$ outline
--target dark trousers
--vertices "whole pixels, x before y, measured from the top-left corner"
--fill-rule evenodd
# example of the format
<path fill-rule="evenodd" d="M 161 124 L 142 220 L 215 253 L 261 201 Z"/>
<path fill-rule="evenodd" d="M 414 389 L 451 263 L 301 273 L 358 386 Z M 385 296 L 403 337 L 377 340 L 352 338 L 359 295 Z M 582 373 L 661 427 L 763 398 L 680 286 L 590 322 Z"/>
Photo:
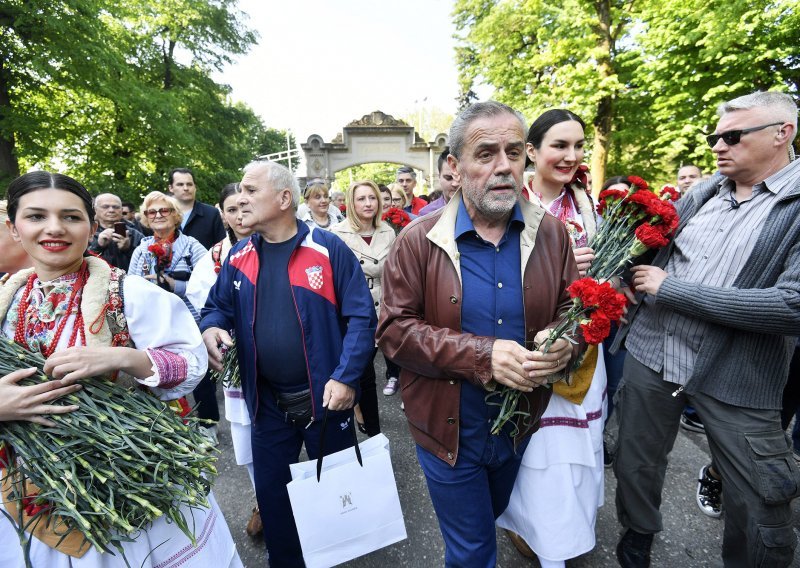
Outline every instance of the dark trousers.
<path fill-rule="evenodd" d="M 794 353 L 790 366 L 789 374 L 786 386 L 784 390 L 781 417 L 781 422 L 783 429 L 786 429 L 794 416 L 800 414 L 800 381 L 800 347 L 796 347 Z M 793 445 L 796 450 L 800 450 L 800 420 L 797 420 L 792 433 Z"/>
<path fill-rule="evenodd" d="M 614 408 L 614 398 L 622 378 L 624 364 L 627 353 L 627 349 L 621 348 L 613 356 L 609 351 L 619 329 L 617 324 L 612 324 L 610 336 L 603 341 L 603 354 L 607 377 L 607 405 L 606 423 L 612 415 Z"/>
<path fill-rule="evenodd" d="M 362 414 L 367 435 L 371 437 L 381 432 L 379 414 L 374 358 L 377 353 L 377 347 L 373 354 L 373 359 L 366 367 L 360 379 L 360 386 L 361 394 L 359 400 L 359 405 Z"/>
<path fill-rule="evenodd" d="M 445 567 L 456 567 L 493 568 L 496 564 L 497 551 L 495 521 L 507 507 L 528 439 L 522 443 L 515 454 L 512 439 L 505 433 L 498 436 L 488 436 L 483 454 L 478 460 L 468 457 L 467 452 L 460 452 L 455 465 L 451 466 L 418 445 L 417 456 L 424 473 L 431 498 L 445 543 Z M 461 439 L 460 447 L 468 442 Z"/>
<path fill-rule="evenodd" d="M 320 431 L 323 423 L 319 419 L 306 428 L 306 423 L 296 424 L 278 409 L 274 397 L 265 392 L 260 398 L 257 416 L 252 425 L 252 437 L 253 461 L 256 495 L 264 527 L 264 537 L 271 568 L 304 567 L 301 547 L 286 486 L 291 480 L 289 465 L 298 462 L 301 449 L 304 443 L 309 459 L 316 459 L 320 454 Z M 352 410 L 329 413 L 324 443 L 324 456 L 352 446 L 354 441 Z M 345 428 L 341 429 L 341 424 L 348 424 Z"/>
<path fill-rule="evenodd" d="M 193 391 L 193 396 L 195 401 L 197 414 L 199 418 L 215 422 L 219 422 L 220 418 L 219 408 L 216 396 L 216 390 L 217 386 L 216 382 L 211 379 L 211 372 L 209 371 L 198 384 Z"/>
<path fill-rule="evenodd" d="M 392 361 L 385 357 L 386 367 L 386 373 L 385 377 L 387 381 L 390 377 L 399 378 L 400 372 L 400 367 Z"/>
<path fill-rule="evenodd" d="M 661 374 L 650 369 L 630 355 L 626 359 L 623 384 L 619 397 L 617 410 L 620 422 L 619 439 L 614 469 L 617 479 L 617 513 L 621 525 L 640 533 L 650 534 L 663 530 L 660 506 L 668 455 L 672 448 L 678 431 L 680 415 L 687 401 L 693 405 L 703 420 L 715 467 L 722 479 L 723 499 L 725 514 L 722 557 L 726 567 L 762 566 L 779 567 L 791 565 L 796 539 L 793 531 L 790 501 L 800 493 L 800 473 L 792 457 L 786 437 L 781 427 L 779 411 L 730 406 L 704 394 L 671 396 L 679 386 L 663 380 Z"/>

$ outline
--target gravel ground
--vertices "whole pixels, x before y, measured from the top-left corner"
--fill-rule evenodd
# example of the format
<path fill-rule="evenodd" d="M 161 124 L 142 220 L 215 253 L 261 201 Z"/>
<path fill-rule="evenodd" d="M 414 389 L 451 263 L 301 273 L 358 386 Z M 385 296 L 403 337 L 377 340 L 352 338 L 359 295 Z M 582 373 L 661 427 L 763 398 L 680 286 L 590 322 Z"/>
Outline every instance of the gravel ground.
<path fill-rule="evenodd" d="M 652 567 L 721 567 L 720 552 L 723 523 L 700 514 L 695 502 L 696 477 L 700 468 L 709 461 L 708 445 L 703 435 L 681 431 L 670 458 L 662 507 L 665 530 L 657 536 L 653 548 Z M 379 392 L 382 429 L 391 442 L 391 455 L 408 535 L 406 540 L 344 564 L 353 568 L 416 567 L 424 568 L 443 566 L 444 546 L 422 473 L 417 462 L 414 448 L 400 404 L 399 394 L 391 397 L 384 396 Z M 242 561 L 247 568 L 267 567 L 263 539 L 252 540 L 244 530 L 256 501 L 246 469 L 235 464 L 227 421 L 223 419 L 220 425 L 220 445 L 219 476 L 213 489 L 237 544 Z M 594 551 L 567 562 L 569 568 L 617 566 L 614 550 L 620 534 L 614 508 L 615 479 L 611 469 L 606 469 L 605 505 L 600 509 L 596 528 L 597 542 Z M 502 531 L 498 531 L 498 568 L 539 566 L 538 562 L 526 559 L 519 554 Z M 800 504 L 796 501 L 794 507 L 796 533 L 800 525 Z M 382 359 L 377 357 L 377 376 L 383 377 Z M 218 397 L 222 409 L 222 392 L 219 388 Z M 793 566 L 800 566 L 800 560 L 796 558 Z"/>

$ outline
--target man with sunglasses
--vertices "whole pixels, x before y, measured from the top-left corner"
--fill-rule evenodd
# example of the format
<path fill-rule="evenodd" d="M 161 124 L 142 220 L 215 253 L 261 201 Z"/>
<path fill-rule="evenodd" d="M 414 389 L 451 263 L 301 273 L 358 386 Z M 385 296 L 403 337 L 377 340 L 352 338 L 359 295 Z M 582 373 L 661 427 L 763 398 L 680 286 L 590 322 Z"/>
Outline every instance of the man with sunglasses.
<path fill-rule="evenodd" d="M 618 482 L 616 495 L 618 518 L 626 530 L 617 548 L 617 558 L 624 567 L 649 566 L 653 535 L 663 529 L 660 506 L 668 454 L 673 446 L 683 405 L 690 402 L 702 419 L 720 481 L 707 478 L 707 466 L 702 469 L 698 502 L 707 503 L 724 491 L 725 523 L 721 556 L 726 566 L 790 566 L 796 544 L 790 503 L 800 492 L 800 475 L 781 427 L 780 412 L 790 357 L 800 328 L 800 161 L 794 161 L 790 145 L 797 132 L 797 106 L 790 95 L 761 91 L 726 102 L 718 108 L 720 118 L 714 133 L 705 137 L 717 158 L 718 174 L 694 187 L 677 205 L 681 221 L 673 242 L 655 255 L 650 265 L 633 266 L 630 281 L 640 296 L 628 315 L 629 323 L 618 333 L 615 347 L 625 338 L 628 351 L 618 409 L 620 422 L 619 443 L 614 468 Z"/>

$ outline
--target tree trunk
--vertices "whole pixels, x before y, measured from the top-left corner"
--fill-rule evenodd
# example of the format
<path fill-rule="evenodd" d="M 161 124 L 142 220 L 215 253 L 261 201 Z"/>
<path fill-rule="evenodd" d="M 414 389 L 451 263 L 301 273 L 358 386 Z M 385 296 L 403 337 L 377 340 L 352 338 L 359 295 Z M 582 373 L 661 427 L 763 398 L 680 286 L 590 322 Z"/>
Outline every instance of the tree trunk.
<path fill-rule="evenodd" d="M 607 93 L 599 100 L 596 116 L 593 123 L 595 129 L 591 165 L 591 170 L 593 193 L 596 197 L 606 177 L 606 168 L 611 139 L 612 125 L 614 114 L 614 93 Z M 597 43 L 598 51 L 597 65 L 601 84 L 608 78 L 615 74 L 612 62 L 614 46 L 614 40 L 611 30 L 611 9 L 609 0 L 599 0 L 594 3 L 598 18 L 597 33 Z"/>
<path fill-rule="evenodd" d="M 7 182 L 19 176 L 20 172 L 16 153 L 14 132 L 9 129 L 0 133 L 0 182 L 4 187 Z M 4 66 L 4 60 L 0 57 L 0 120 L 5 119 L 8 115 L 10 111 L 10 95 L 9 91 L 10 75 L 9 71 Z"/>
<path fill-rule="evenodd" d="M 594 121 L 594 130 L 595 128 L 591 165 L 591 170 L 593 194 L 596 198 L 606 178 L 606 168 L 611 138 L 611 126 L 613 115 L 613 100 L 611 96 L 607 96 L 602 98 L 598 105 L 597 115 Z"/>
<path fill-rule="evenodd" d="M 168 43 L 169 47 L 166 50 L 162 45 L 162 50 L 164 65 L 164 75 L 163 86 L 164 90 L 168 90 L 172 88 L 173 84 L 173 77 L 172 70 L 174 59 L 174 51 L 177 43 L 173 40 L 169 40 Z"/>

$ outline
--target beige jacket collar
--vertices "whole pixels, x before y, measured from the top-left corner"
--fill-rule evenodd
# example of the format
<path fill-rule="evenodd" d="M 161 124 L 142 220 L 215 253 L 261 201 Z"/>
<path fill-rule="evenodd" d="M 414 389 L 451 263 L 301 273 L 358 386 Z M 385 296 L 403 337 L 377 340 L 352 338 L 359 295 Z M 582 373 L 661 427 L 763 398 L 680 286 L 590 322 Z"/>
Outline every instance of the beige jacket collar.
<path fill-rule="evenodd" d="M 454 265 L 461 281 L 460 256 L 454 236 L 455 232 L 455 225 L 460 203 L 462 199 L 462 191 L 460 188 L 444 208 L 440 218 L 426 235 L 428 239 L 443 250 L 444 250 Z M 526 199 L 520 197 L 518 201 L 526 227 L 520 234 L 521 263 L 520 270 L 521 279 L 523 277 L 528 260 L 533 251 L 537 233 L 542 219 L 546 213 L 541 206 L 530 202 Z"/>

